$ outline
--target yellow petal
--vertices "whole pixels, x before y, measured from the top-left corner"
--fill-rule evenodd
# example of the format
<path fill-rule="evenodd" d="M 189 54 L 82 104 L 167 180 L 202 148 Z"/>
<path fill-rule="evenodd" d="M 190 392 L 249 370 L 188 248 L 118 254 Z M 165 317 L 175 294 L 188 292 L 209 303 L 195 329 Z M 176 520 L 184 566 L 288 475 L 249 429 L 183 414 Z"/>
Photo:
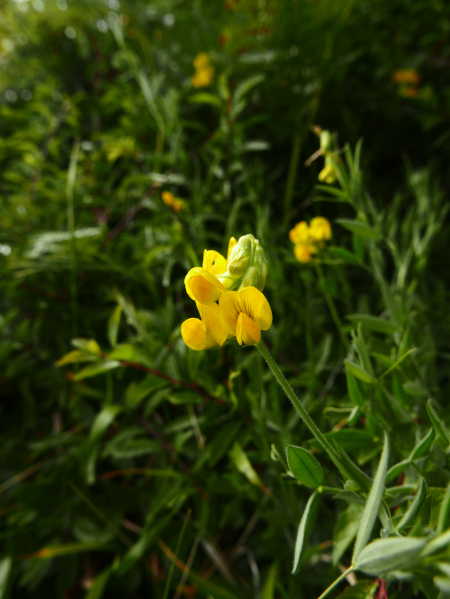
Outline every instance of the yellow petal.
<path fill-rule="evenodd" d="M 236 327 L 241 309 L 239 293 L 235 291 L 227 291 L 221 295 L 219 299 L 220 317 L 221 325 L 226 332 L 231 335 L 236 336 Z"/>
<path fill-rule="evenodd" d="M 198 267 L 193 267 L 188 273 L 185 278 L 185 285 L 188 296 L 202 304 L 208 305 L 215 302 L 226 289 L 222 283 L 212 274 L 208 273 L 204 268 Z"/>
<path fill-rule="evenodd" d="M 228 335 L 221 325 L 220 318 L 220 309 L 218 303 L 213 303 L 209 305 L 203 305 L 197 302 L 197 307 L 203 322 L 206 328 L 208 336 L 214 341 L 214 345 L 221 346 L 224 344 L 228 337 Z"/>
<path fill-rule="evenodd" d="M 214 275 L 223 274 L 227 269 L 227 261 L 219 252 L 212 250 L 206 250 L 205 248 L 203 258 L 203 263 L 202 265 L 205 270 Z"/>
<path fill-rule="evenodd" d="M 312 239 L 316 241 L 320 241 L 327 240 L 331 239 L 332 235 L 331 226 L 328 220 L 324 217 L 316 217 L 311 220 L 310 227 L 310 234 Z"/>
<path fill-rule="evenodd" d="M 173 202 L 172 207 L 175 212 L 179 212 L 181 210 L 185 207 L 185 204 L 183 200 L 176 198 L 175 198 Z"/>
<path fill-rule="evenodd" d="M 190 318 L 184 322 L 181 326 L 181 334 L 184 341 L 189 348 L 196 350 L 201 350 L 205 348 L 206 340 L 206 327 L 204 323 L 200 320 L 195 318 Z"/>
<path fill-rule="evenodd" d="M 309 228 L 308 224 L 304 221 L 296 224 L 294 228 L 290 231 L 289 236 L 291 242 L 295 244 L 300 243 L 306 243 L 309 238 Z"/>
<path fill-rule="evenodd" d="M 240 311 L 249 316 L 261 330 L 267 330 L 272 326 L 273 317 L 270 305 L 265 296 L 259 290 L 251 286 L 238 291 L 241 309 Z"/>
<path fill-rule="evenodd" d="M 207 54 L 203 52 L 198 54 L 197 54 L 193 62 L 195 69 L 201 69 L 209 66 L 209 58 Z"/>
<path fill-rule="evenodd" d="M 300 243 L 295 245 L 294 249 L 294 253 L 295 257 L 299 262 L 303 263 L 307 263 L 311 262 L 312 258 L 310 250 L 311 247 L 304 243 Z"/>
<path fill-rule="evenodd" d="M 163 202 L 169 207 L 173 205 L 175 199 L 174 195 L 170 192 L 166 191 L 163 191 L 161 195 Z"/>
<path fill-rule="evenodd" d="M 235 237 L 231 237 L 229 241 L 228 247 L 227 258 L 227 263 L 229 260 L 231 252 L 235 245 L 237 245 L 237 241 Z"/>
<path fill-rule="evenodd" d="M 253 345 L 261 340 L 261 330 L 259 326 L 245 313 L 241 313 L 239 316 L 236 328 L 236 339 L 241 346 L 243 341 L 246 345 Z"/>
<path fill-rule="evenodd" d="M 327 163 L 324 167 L 320 172 L 318 176 L 318 180 L 329 184 L 333 183 L 336 179 L 336 172 L 332 163 Z"/>

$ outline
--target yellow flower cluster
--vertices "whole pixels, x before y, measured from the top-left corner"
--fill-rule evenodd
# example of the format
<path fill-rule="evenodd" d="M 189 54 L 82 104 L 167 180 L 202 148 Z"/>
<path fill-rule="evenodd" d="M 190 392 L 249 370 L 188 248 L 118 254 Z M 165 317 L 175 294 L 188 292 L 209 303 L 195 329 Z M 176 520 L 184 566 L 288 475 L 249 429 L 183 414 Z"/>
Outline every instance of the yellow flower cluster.
<path fill-rule="evenodd" d="M 317 253 L 320 248 L 324 246 L 324 242 L 330 240 L 332 236 L 331 226 L 328 220 L 323 217 L 314 217 L 311 221 L 309 226 L 304 220 L 296 224 L 289 234 L 290 241 L 294 244 L 294 255 L 299 262 L 308 263 L 313 260 L 313 255 Z"/>
<path fill-rule="evenodd" d="M 193 64 L 195 69 L 195 73 L 191 79 L 192 85 L 197 88 L 209 86 L 214 78 L 214 70 L 211 65 L 208 55 L 205 53 L 200 53 L 194 58 Z"/>
<path fill-rule="evenodd" d="M 407 97 L 414 97 L 418 95 L 419 91 L 419 84 L 421 80 L 420 74 L 414 69 L 401 69 L 403 70 L 398 70 L 393 73 L 392 78 L 393 82 L 399 86 L 399 91 L 400 95 Z"/>
<path fill-rule="evenodd" d="M 229 339 L 236 338 L 239 344 L 253 345 L 261 340 L 261 330 L 268 330 L 272 323 L 272 313 L 269 303 L 260 290 L 251 283 L 263 287 L 267 273 L 267 266 L 259 251 L 263 251 L 253 236 L 249 235 L 237 241 L 233 236 L 229 241 L 227 259 L 215 250 L 204 250 L 202 267 L 193 267 L 185 277 L 185 286 L 189 297 L 195 301 L 200 317 L 187 319 L 181 326 L 182 338 L 188 347 L 195 350 L 200 350 L 223 346 Z M 264 271 L 261 277 L 261 267 Z M 240 268 L 245 263 L 244 269 Z M 238 286 L 238 290 L 232 290 Z"/>
<path fill-rule="evenodd" d="M 183 200 L 175 197 L 171 192 L 165 191 L 161 193 L 161 197 L 165 205 L 166 205 L 174 210 L 174 212 L 178 212 L 184 208 L 185 204 Z"/>

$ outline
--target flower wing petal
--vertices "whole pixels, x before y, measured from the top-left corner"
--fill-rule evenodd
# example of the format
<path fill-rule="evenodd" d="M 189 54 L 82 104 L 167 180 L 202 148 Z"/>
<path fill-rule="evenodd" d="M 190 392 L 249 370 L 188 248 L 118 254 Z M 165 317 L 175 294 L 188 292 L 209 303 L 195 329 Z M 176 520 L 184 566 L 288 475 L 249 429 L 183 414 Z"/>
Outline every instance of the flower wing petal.
<path fill-rule="evenodd" d="M 262 330 L 267 330 L 272 326 L 273 317 L 270 305 L 266 298 L 259 290 L 254 287 L 246 287 L 238 292 L 239 296 L 241 311 L 248 315 L 258 326 Z"/>
<path fill-rule="evenodd" d="M 188 273 L 185 278 L 185 286 L 189 297 L 203 304 L 207 305 L 216 301 L 222 292 L 226 291 L 226 289 L 222 283 L 212 274 L 208 273 L 204 268 L 198 267 L 193 267 Z"/>
<path fill-rule="evenodd" d="M 227 260 L 218 252 L 214 250 L 206 250 L 205 248 L 203 258 L 203 263 L 202 265 L 205 270 L 211 274 L 216 275 L 223 274 L 227 269 Z"/>

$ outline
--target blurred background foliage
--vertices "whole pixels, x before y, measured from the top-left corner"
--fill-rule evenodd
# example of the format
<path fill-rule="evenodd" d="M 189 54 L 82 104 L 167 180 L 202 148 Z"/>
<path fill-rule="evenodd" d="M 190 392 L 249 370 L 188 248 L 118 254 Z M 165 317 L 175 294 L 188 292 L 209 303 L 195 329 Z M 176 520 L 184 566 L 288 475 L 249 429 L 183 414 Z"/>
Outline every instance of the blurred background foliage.
<path fill-rule="evenodd" d="M 180 337 L 180 322 L 196 314 L 183 286 L 184 273 L 200 263 L 204 247 L 225 252 L 229 237 L 253 232 L 265 249 L 270 269 L 266 293 L 274 313 L 274 326 L 264 335 L 283 372 L 318 425 L 372 478 L 380 458 L 385 430 L 392 440 L 384 499 L 392 517 L 383 523 L 383 537 L 423 538 L 429 544 L 450 527 L 448 448 L 449 334 L 448 222 L 450 73 L 449 6 L 441 0 L 161 0 L 153 2 L 134 0 L 5 0 L 0 7 L 0 282 L 1 437 L 0 482 L 0 597 L 82 598 L 119 597 L 310 598 L 318 596 L 348 565 L 367 494 L 353 481 L 345 481 L 311 437 L 255 349 L 234 346 L 198 353 L 187 349 Z M 370 568 L 348 580 L 344 598 L 448 596 L 450 585 L 448 542 L 392 570 Z M 297 528 L 312 491 L 286 458 L 286 445 L 304 446 L 320 461 L 328 488 L 308 523 L 298 576 L 291 575 Z M 287 233 L 298 222 L 319 215 L 331 220 L 334 240 L 312 265 L 296 262 Z M 333 131 L 335 186 L 317 185 L 324 158 L 303 164 L 320 147 L 313 125 Z M 215 72 L 212 84 L 195 89 L 193 59 L 205 51 Z M 184 202 L 170 206 L 160 198 L 165 190 Z"/>

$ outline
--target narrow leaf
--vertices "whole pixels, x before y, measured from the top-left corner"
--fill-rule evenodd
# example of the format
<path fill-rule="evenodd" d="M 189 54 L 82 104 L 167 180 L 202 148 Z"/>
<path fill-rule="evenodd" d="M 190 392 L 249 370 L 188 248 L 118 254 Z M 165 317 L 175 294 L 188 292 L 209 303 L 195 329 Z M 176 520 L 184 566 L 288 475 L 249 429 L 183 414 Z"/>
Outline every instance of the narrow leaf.
<path fill-rule="evenodd" d="M 300 562 L 304 547 L 308 540 L 309 535 L 311 531 L 317 511 L 319 503 L 320 495 L 319 491 L 316 490 L 311 496 L 308 501 L 299 524 L 296 540 L 293 565 L 292 574 L 296 574 L 299 569 Z"/>
<path fill-rule="evenodd" d="M 411 504 L 403 516 L 396 528 L 399 532 L 400 531 L 408 526 L 412 526 L 427 496 L 427 486 L 423 478 L 421 481 L 420 487 L 413 500 Z"/>
<path fill-rule="evenodd" d="M 404 568 L 410 571 L 426 543 L 426 540 L 422 538 L 404 537 L 391 537 L 384 539 L 377 539 L 365 547 L 360 553 L 354 565 L 354 568 L 372 576 L 383 576 L 392 571 Z"/>
<path fill-rule="evenodd" d="M 364 314 L 351 314 L 346 316 L 346 318 L 353 322 L 360 323 L 366 330 L 383 333 L 391 334 L 395 333 L 399 329 L 396 325 L 389 321 L 381 318 L 368 315 Z"/>
<path fill-rule="evenodd" d="M 111 568 L 108 568 L 96 576 L 88 592 L 85 597 L 85 599 L 100 599 L 103 595 L 110 577 L 111 573 Z"/>
<path fill-rule="evenodd" d="M 371 488 L 360 524 L 360 528 L 356 540 L 353 554 L 352 563 L 355 563 L 359 555 L 369 541 L 380 507 L 384 490 L 385 480 L 389 456 L 389 439 L 386 432 L 384 446 L 378 469 Z"/>
<path fill-rule="evenodd" d="M 346 368 L 352 375 L 366 383 L 370 384 L 374 382 L 373 381 L 372 376 L 365 369 L 351 361 L 346 358 L 344 361 Z"/>
<path fill-rule="evenodd" d="M 371 239 L 380 239 L 381 237 L 379 233 L 374 229 L 368 225 L 360 221 L 353 220 L 349 219 L 337 219 L 334 221 L 343 227 L 359 236 Z"/>
<path fill-rule="evenodd" d="M 444 423 L 438 415 L 432 404 L 431 399 L 429 399 L 427 403 L 427 411 L 434 429 L 442 441 L 446 446 L 450 446 L 450 435 Z"/>
<path fill-rule="evenodd" d="M 440 509 L 437 527 L 436 531 L 439 535 L 450 527 L 450 483 L 447 487 Z"/>

